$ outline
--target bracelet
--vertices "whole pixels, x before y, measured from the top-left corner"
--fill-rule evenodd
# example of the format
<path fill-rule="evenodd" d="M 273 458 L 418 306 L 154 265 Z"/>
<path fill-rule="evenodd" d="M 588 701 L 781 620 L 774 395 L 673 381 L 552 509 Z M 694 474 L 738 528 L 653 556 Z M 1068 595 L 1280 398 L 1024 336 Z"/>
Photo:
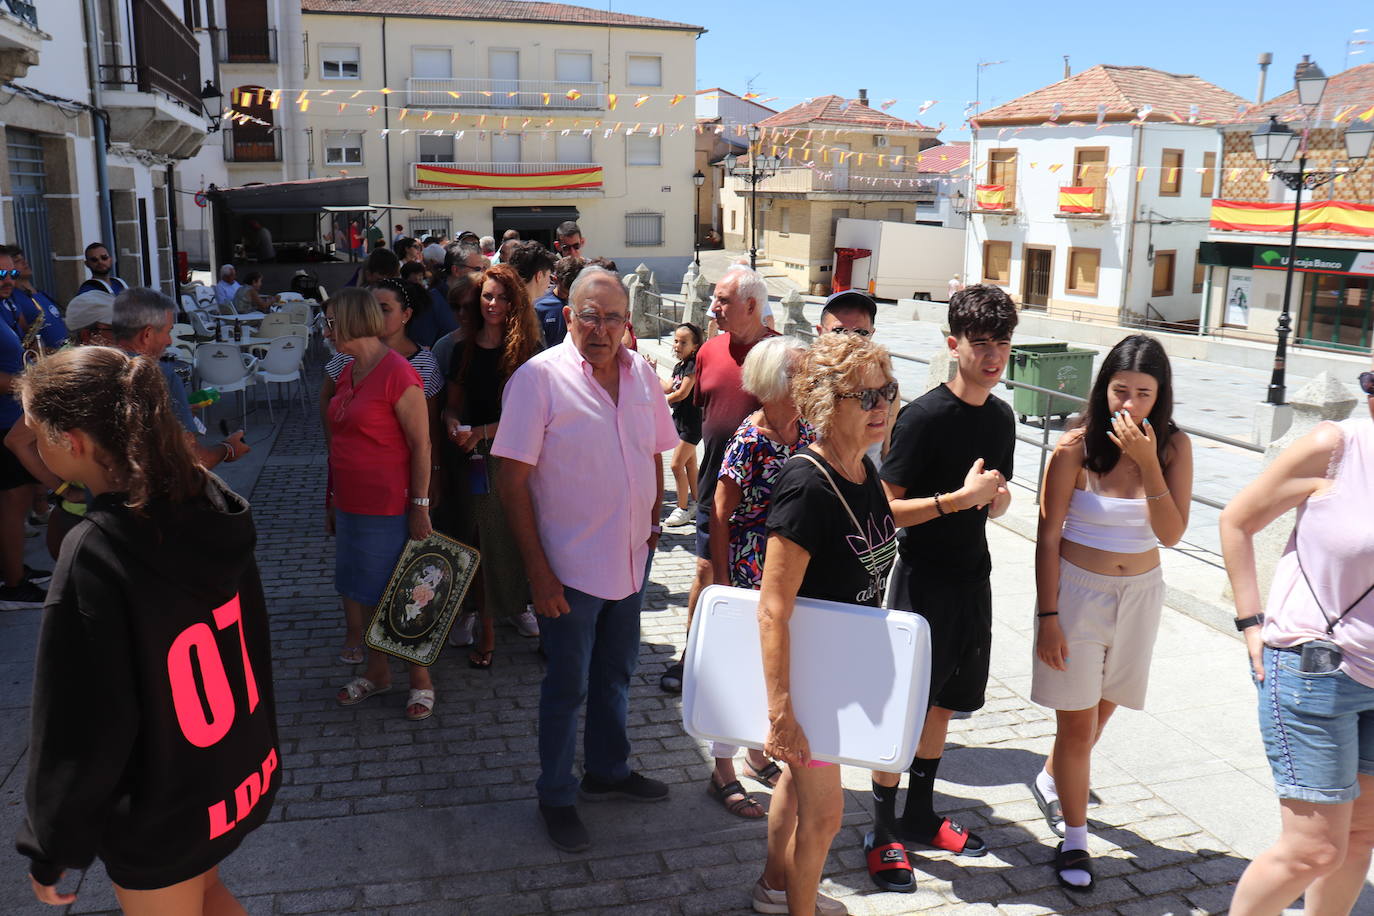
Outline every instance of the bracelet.
<path fill-rule="evenodd" d="M 64 481 L 53 491 L 55 495 L 59 497 L 71 487 L 71 481 Z"/>
<path fill-rule="evenodd" d="M 1053 612 L 1049 612 L 1037 613 L 1036 616 L 1038 618 L 1045 618 L 1059 615 L 1058 610 Z"/>
<path fill-rule="evenodd" d="M 224 448 L 226 453 L 224 460 L 227 463 L 232 463 L 235 459 L 236 456 L 233 448 L 231 444 L 227 442 L 222 442 L 221 444 Z"/>
<path fill-rule="evenodd" d="M 1150 501 L 1161 499 L 1170 494 L 1170 490 L 1166 488 L 1165 491 L 1157 495 L 1146 495 L 1146 499 Z"/>
<path fill-rule="evenodd" d="M 651 533 L 656 534 L 661 534 L 663 528 L 659 525 L 652 525 L 650 529 Z"/>
<path fill-rule="evenodd" d="M 1235 619 L 1234 622 L 1235 627 L 1238 632 L 1243 632 L 1247 629 L 1254 626 L 1262 626 L 1265 621 L 1265 616 L 1263 612 L 1243 618 Z"/>
<path fill-rule="evenodd" d="M 430 506 L 431 500 L 427 497 L 411 497 L 410 502 L 414 507 L 427 508 Z"/>
<path fill-rule="evenodd" d="M 934 496 L 934 503 L 938 516 L 943 517 L 948 514 L 941 504 L 940 499 L 941 495 L 938 491 Z"/>
<path fill-rule="evenodd" d="M 431 469 L 433 471 L 437 471 L 441 470 L 441 466 L 438 464 L 432 464 Z"/>

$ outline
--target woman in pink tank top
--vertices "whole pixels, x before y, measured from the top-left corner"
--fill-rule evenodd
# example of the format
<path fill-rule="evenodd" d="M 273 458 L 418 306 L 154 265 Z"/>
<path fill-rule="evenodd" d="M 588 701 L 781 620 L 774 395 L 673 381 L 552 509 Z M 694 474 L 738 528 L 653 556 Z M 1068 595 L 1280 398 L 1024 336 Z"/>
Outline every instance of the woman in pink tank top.
<path fill-rule="evenodd" d="M 1240 915 L 1278 913 L 1304 894 L 1308 912 L 1349 913 L 1360 895 L 1374 848 L 1374 422 L 1374 371 L 1358 377 L 1369 408 L 1342 422 L 1323 422 L 1286 448 L 1223 512 L 1220 525 L 1222 548 L 1235 599 L 1238 629 L 1243 632 L 1259 697 L 1259 725 L 1281 804 L 1282 836 L 1249 865 L 1237 886 L 1230 913 Z M 1298 519 L 1278 564 L 1263 615 L 1253 547 L 1253 535 L 1293 508 Z"/>

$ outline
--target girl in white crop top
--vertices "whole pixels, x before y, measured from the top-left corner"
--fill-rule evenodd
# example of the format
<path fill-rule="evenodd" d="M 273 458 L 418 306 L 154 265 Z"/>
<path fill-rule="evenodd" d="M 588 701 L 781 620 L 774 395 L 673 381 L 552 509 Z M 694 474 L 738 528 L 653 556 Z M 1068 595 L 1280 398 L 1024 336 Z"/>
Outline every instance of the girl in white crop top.
<path fill-rule="evenodd" d="M 1172 425 L 1171 369 L 1162 344 L 1143 334 L 1122 339 L 1104 358 L 1080 424 L 1061 438 L 1046 468 L 1036 551 L 1037 627 L 1031 699 L 1056 711 L 1057 729 L 1054 749 L 1031 787 L 1052 829 L 1065 838 L 1053 863 L 1060 884 L 1072 891 L 1091 890 L 1093 879 L 1087 848 L 1086 809 L 1089 795 L 1091 750 L 1117 705 L 1143 708 L 1150 658 L 1162 607 L 1163 592 L 1158 546 L 1177 544 L 1186 529 L 1192 484 L 1192 457 L 1189 439 Z"/>

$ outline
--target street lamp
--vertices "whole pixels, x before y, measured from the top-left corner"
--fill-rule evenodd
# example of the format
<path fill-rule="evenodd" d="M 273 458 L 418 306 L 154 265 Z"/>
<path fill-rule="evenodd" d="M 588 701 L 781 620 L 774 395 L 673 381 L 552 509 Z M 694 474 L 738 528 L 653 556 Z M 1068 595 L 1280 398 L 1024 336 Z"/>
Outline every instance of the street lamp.
<path fill-rule="evenodd" d="M 695 195 L 694 240 L 694 262 L 698 275 L 700 272 L 700 190 L 707 178 L 699 168 L 691 177 L 696 189 Z"/>
<path fill-rule="evenodd" d="M 220 129 L 221 118 L 222 114 L 219 101 L 222 97 L 221 91 L 211 80 L 207 79 L 203 88 L 199 91 L 199 95 L 205 115 L 209 121 L 208 133 L 214 133 Z"/>
<path fill-rule="evenodd" d="M 727 172 L 734 175 L 749 184 L 751 188 L 750 201 L 751 242 L 750 253 L 750 268 L 756 270 L 757 240 L 757 192 L 759 183 L 777 173 L 781 166 L 781 157 L 769 156 L 759 153 L 750 156 L 747 171 L 737 171 L 739 157 L 732 153 L 726 156 L 724 160 Z M 750 125 L 747 129 L 751 150 L 758 141 L 761 131 L 757 125 Z"/>
<path fill-rule="evenodd" d="M 1307 169 L 1306 136 L 1316 109 L 1325 91 L 1327 79 L 1319 67 L 1305 54 L 1296 69 L 1295 83 L 1299 101 L 1305 110 L 1303 132 L 1297 134 L 1271 114 L 1269 122 L 1251 134 L 1256 158 L 1268 166 L 1270 175 L 1295 192 L 1294 204 L 1281 313 L 1278 320 L 1276 355 L 1266 398 L 1267 404 L 1284 405 L 1286 401 L 1285 376 L 1287 341 L 1291 331 L 1291 314 L 1290 309 L 1303 188 L 1311 190 L 1333 181 L 1343 174 L 1352 174 L 1360 168 L 1370 153 L 1371 143 L 1374 139 L 1374 126 L 1366 122 L 1351 126 L 1344 133 L 1348 163 L 1354 165 L 1345 169 Z M 1296 156 L 1296 170 L 1280 168 L 1283 164 L 1294 162 Z"/>

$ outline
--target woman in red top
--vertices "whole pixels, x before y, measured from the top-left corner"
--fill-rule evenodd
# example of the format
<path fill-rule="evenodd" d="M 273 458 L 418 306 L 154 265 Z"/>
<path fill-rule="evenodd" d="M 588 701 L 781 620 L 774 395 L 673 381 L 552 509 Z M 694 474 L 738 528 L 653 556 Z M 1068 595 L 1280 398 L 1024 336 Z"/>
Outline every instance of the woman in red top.
<path fill-rule="evenodd" d="M 425 539 L 431 532 L 428 495 L 430 468 L 429 419 L 420 377 L 407 360 L 379 339 L 384 325 L 383 313 L 371 291 L 348 287 L 326 302 L 326 329 L 339 351 L 354 358 L 341 372 L 327 410 L 331 488 L 326 526 L 336 534 L 336 588 L 342 596 L 350 627 L 368 618 L 379 601 L 407 539 Z M 371 652 L 364 674 L 347 683 L 337 695 L 340 705 L 351 705 L 390 689 L 391 675 L 385 653 Z M 411 665 L 407 719 L 425 719 L 431 714 L 435 696 L 429 672 L 423 666 Z"/>

